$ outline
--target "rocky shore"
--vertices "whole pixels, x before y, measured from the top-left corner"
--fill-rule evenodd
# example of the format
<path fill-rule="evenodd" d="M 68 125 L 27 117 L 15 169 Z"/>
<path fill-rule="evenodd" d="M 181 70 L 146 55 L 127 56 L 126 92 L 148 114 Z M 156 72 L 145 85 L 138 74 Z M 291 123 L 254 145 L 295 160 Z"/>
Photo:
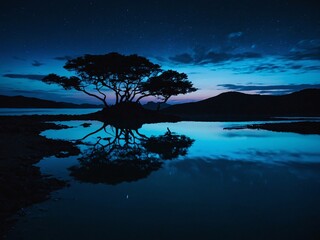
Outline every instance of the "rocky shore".
<path fill-rule="evenodd" d="M 248 125 L 247 128 L 252 129 L 260 129 L 278 132 L 289 132 L 303 134 L 320 134 L 320 122 L 291 122 L 287 123 L 283 122 L 285 123 L 270 123 L 258 124 Z"/>
<path fill-rule="evenodd" d="M 231 127 L 223 128 L 226 130 L 235 130 L 246 129 L 265 130 L 279 132 L 287 132 L 303 134 L 320 134 L 320 122 L 308 121 L 304 121 L 300 122 L 290 122 L 272 123 L 254 124 L 246 125 L 235 127 Z"/>

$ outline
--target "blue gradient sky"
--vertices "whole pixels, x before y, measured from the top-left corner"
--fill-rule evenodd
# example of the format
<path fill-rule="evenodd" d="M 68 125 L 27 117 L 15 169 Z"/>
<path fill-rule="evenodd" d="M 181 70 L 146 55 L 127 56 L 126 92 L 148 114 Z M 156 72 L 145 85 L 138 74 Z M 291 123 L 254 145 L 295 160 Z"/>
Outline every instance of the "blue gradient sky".
<path fill-rule="evenodd" d="M 32 96 L 41 98 L 75 102 L 93 102 L 91 98 L 73 91 L 65 91 L 57 86 L 49 86 L 39 81 L 45 74 L 54 73 L 64 75 L 71 74 L 62 69 L 66 59 L 84 54 L 102 54 L 114 51 L 124 54 L 138 53 L 161 65 L 165 69 L 174 69 L 188 74 L 189 78 L 200 91 L 188 95 L 175 97 L 168 101 L 172 103 L 179 102 L 194 101 L 210 97 L 226 91 L 234 90 L 251 93 L 272 94 L 281 94 L 311 87 L 320 88 L 320 18 L 316 1 L 243 1 L 239 0 L 211 1 L 202 0 L 194 1 L 154 1 L 131 1 L 127 0 L 109 1 L 78 1 L 74 0 L 40 1 L 13 1 L 2 2 L 0 25 L 1 40 L 0 49 L 0 94 Z"/>

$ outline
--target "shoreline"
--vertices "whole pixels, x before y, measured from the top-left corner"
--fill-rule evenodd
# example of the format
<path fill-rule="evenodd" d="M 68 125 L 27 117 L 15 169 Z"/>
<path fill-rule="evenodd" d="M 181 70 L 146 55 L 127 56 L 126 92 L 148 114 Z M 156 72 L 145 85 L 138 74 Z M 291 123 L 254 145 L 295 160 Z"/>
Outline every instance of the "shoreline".
<path fill-rule="evenodd" d="M 273 123 L 253 124 L 237 127 L 223 128 L 226 130 L 235 130 L 248 129 L 261 130 L 265 130 L 277 132 L 287 132 L 301 134 L 320 134 L 320 122 L 310 121 L 302 121 L 300 122 L 289 122 Z"/>
<path fill-rule="evenodd" d="M 248 129 L 257 129 L 257 130 L 261 129 L 270 131 L 281 132 L 288 132 L 302 134 L 320 134 L 320 122 L 306 121 L 302 121 L 304 122 L 300 122 L 280 123 L 269 123 L 259 124 L 247 125 Z"/>

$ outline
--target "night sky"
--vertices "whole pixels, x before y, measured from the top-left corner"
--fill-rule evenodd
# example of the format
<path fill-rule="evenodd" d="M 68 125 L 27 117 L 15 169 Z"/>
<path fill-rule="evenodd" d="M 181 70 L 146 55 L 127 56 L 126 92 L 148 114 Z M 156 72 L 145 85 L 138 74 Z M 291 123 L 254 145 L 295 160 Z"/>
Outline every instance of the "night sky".
<path fill-rule="evenodd" d="M 93 102 L 88 96 L 72 91 L 65 91 L 58 86 L 46 85 L 39 80 L 48 73 L 66 75 L 70 74 L 62 68 L 67 59 L 85 54 L 102 54 L 113 52 L 142 55 L 159 64 L 165 69 L 172 69 L 187 73 L 190 79 L 199 90 L 191 94 L 172 98 L 171 103 L 198 100 L 214 96 L 222 92 L 234 90 L 250 93 L 273 94 L 281 94 L 312 87 L 320 88 L 320 16 L 317 1 L 247 0 L 216 0 L 150 1 L 128 0 L 106 1 L 67 0 L 45 1 L 26 0 L 22 1 L 9 0 L 1 2 L 0 11 L 0 51 L 0 94 L 30 96 L 61 101 L 82 102 Z"/>

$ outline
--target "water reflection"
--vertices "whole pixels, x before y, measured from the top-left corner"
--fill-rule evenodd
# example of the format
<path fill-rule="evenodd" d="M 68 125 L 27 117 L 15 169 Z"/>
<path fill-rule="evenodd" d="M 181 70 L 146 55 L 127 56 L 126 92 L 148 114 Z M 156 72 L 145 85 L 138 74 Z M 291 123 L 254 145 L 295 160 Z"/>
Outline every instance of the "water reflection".
<path fill-rule="evenodd" d="M 144 124 L 138 131 L 149 137 L 163 135 L 168 127 L 172 131 L 189 137 L 196 140 L 188 150 L 188 157 L 192 158 L 205 157 L 213 159 L 211 160 L 220 159 L 240 160 L 249 161 L 258 161 L 267 163 L 295 161 L 304 162 L 320 162 L 320 151 L 319 149 L 320 135 L 303 135 L 292 133 L 280 133 L 261 130 L 224 130 L 225 127 L 236 126 L 242 124 L 250 124 L 250 123 L 188 122 L 180 122 L 178 123 L 170 123 Z M 101 122 L 90 121 L 91 126 L 86 128 L 82 126 L 83 121 L 73 121 L 71 122 L 59 122 L 60 124 L 67 125 L 74 128 L 58 130 L 48 130 L 41 135 L 55 139 L 71 140 L 80 139 L 103 126 Z M 87 142 L 93 139 L 95 143 L 98 136 L 103 138 L 110 137 L 114 137 L 108 135 L 113 133 L 110 125 L 106 127 L 109 134 L 99 132 L 88 137 L 83 141 Z"/>
<path fill-rule="evenodd" d="M 136 181 L 140 179 L 145 178 L 155 171 L 159 169 L 164 161 L 173 159 L 186 155 L 194 140 L 186 136 L 171 132 L 168 127 L 165 133 L 161 135 L 148 137 L 138 131 L 140 129 L 122 128 L 104 124 L 103 126 L 85 136 L 76 142 L 87 145 L 87 149 L 83 151 L 82 155 L 79 159 L 80 165 L 71 167 L 71 175 L 80 181 L 96 183 L 119 184 L 117 183 Z M 100 133 L 95 142 L 85 142 L 86 139 L 98 133 Z"/>
<path fill-rule="evenodd" d="M 319 135 L 306 135 L 271 132 L 260 130 L 222 130 L 232 123 L 181 122 L 177 123 L 146 124 L 140 129 L 115 127 L 109 125 L 101 126 L 101 122 L 90 122 L 91 126 L 86 128 L 82 121 L 61 122 L 74 128 L 46 131 L 44 135 L 51 138 L 72 140 L 81 139 L 83 152 L 81 165 L 76 158 L 58 159 L 52 157 L 37 164 L 43 173 L 69 180 L 67 167 L 78 164 L 72 172 L 78 181 L 70 180 L 70 187 L 54 193 L 52 200 L 33 207 L 26 220 L 19 222 L 9 239 L 118 239 L 284 239 L 319 239 L 320 205 L 320 168 Z M 108 184 L 90 184 L 103 182 Z"/>

